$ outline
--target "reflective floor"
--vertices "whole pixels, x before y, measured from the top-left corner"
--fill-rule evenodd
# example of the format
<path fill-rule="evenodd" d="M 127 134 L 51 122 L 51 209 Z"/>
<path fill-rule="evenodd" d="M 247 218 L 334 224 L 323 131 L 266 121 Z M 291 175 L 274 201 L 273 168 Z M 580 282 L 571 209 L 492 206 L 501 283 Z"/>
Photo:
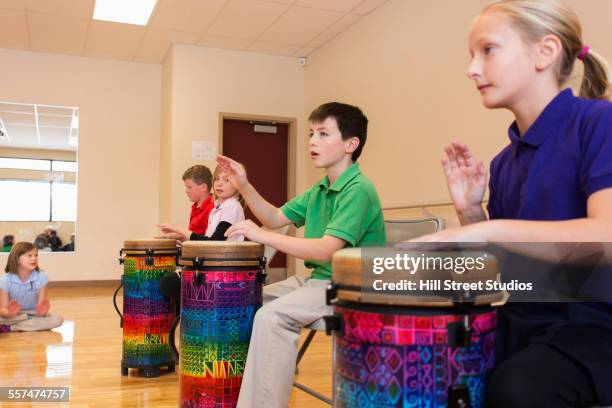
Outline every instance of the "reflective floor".
<path fill-rule="evenodd" d="M 10 333 L 0 334 L 0 386 L 23 387 L 70 387 L 70 402 L 60 403 L 14 403 L 0 402 L 0 407 L 111 407 L 178 407 L 178 373 L 163 373 L 160 377 L 149 379 L 140 376 L 138 370 L 130 370 L 129 376 L 123 377 L 120 371 L 122 330 L 119 326 L 119 319 L 112 305 L 113 287 L 81 287 L 77 288 L 50 288 L 49 293 L 51 301 L 51 312 L 64 316 L 64 325 L 52 331 L 28 333 Z M 318 334 L 300 366 L 300 373 L 295 379 L 327 395 L 331 395 L 331 339 L 323 334 Z M 325 407 L 326 405 L 294 388 L 289 407 Z"/>

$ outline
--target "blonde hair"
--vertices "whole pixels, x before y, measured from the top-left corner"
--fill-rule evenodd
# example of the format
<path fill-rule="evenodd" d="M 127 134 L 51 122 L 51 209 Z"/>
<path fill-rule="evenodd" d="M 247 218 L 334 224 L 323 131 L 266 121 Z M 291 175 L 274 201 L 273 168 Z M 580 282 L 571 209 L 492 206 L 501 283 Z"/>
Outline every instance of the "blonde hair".
<path fill-rule="evenodd" d="M 15 244 L 12 248 L 10 253 L 8 257 L 7 264 L 5 268 L 5 272 L 10 273 L 17 274 L 19 269 L 19 257 L 33 250 L 37 250 L 36 246 L 29 242 L 22 241 Z M 39 270 L 38 265 L 34 270 Z"/>
<path fill-rule="evenodd" d="M 212 177 L 213 187 L 212 189 L 215 199 L 217 199 L 217 195 L 216 191 L 214 187 L 214 182 L 220 173 L 225 172 L 223 168 L 221 166 L 217 166 L 214 171 Z M 235 195 L 234 195 L 240 203 L 243 208 L 245 208 L 245 203 L 244 199 L 238 191 L 237 191 Z M 242 165 L 244 169 L 244 165 L 240 163 L 238 164 Z M 246 168 L 245 171 L 246 173 Z"/>
<path fill-rule="evenodd" d="M 490 4 L 483 9 L 481 14 L 497 12 L 508 16 L 516 27 L 522 32 L 526 40 L 536 42 L 548 35 L 554 35 L 561 41 L 563 50 L 562 55 L 556 69 L 557 78 L 560 86 L 564 84 L 572 73 L 575 61 L 582 52 L 584 47 L 580 22 L 575 12 L 568 6 L 557 0 L 499 0 Z M 584 98 L 601 99 L 609 99 L 611 95 L 610 76 L 609 66 L 605 59 L 590 48 L 583 57 L 584 72 L 579 95 Z"/>

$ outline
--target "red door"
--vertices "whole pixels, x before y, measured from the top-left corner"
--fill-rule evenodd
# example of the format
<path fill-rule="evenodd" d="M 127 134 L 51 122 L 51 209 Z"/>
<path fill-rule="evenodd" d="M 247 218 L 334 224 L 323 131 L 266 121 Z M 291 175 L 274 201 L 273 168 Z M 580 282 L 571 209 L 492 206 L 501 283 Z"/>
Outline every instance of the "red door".
<path fill-rule="evenodd" d="M 288 124 L 275 124 L 276 133 L 255 132 L 255 124 L 242 120 L 224 119 L 223 126 L 223 154 L 245 165 L 249 181 L 262 196 L 272 204 L 279 207 L 287 201 L 288 195 Z M 278 268 L 286 268 L 286 257 L 284 253 L 277 252 L 269 267 Z M 261 224 L 247 207 L 245 213 L 246 219 L 251 219 L 259 225 Z"/>

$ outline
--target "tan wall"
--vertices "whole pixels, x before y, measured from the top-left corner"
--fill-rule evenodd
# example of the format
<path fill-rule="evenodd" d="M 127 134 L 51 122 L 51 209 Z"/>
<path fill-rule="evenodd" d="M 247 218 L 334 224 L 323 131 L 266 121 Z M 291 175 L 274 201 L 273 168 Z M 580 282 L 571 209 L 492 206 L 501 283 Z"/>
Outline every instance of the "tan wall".
<path fill-rule="evenodd" d="M 361 162 L 362 169 L 376 184 L 384 206 L 420 205 L 450 202 L 440 164 L 444 146 L 454 139 L 468 144 L 486 164 L 508 141 L 505 131 L 513 118 L 508 111 L 488 111 L 483 107 L 480 96 L 466 76 L 468 61 L 467 31 L 471 21 L 487 0 L 463 0 L 419 1 L 391 0 L 311 55 L 305 71 L 306 109 L 310 110 L 325 101 L 336 100 L 359 105 L 370 119 L 369 136 Z M 612 12 L 612 2 L 604 0 L 586 1 L 571 0 L 582 21 L 585 41 L 612 61 L 612 26 L 608 23 Z M 308 167 L 310 183 L 320 177 L 319 173 Z"/>
<path fill-rule="evenodd" d="M 297 192 L 305 191 L 305 165 L 307 153 L 306 142 L 307 137 L 304 119 L 304 94 L 303 69 L 294 58 L 281 57 L 176 44 L 164 63 L 163 84 L 163 113 L 160 215 L 160 221 L 168 221 L 187 227 L 190 205 L 185 195 L 181 178 L 185 169 L 194 164 L 204 164 L 214 170 L 214 161 L 195 162 L 191 156 L 192 141 L 199 140 L 214 142 L 218 144 L 220 136 L 220 112 L 248 115 L 293 118 L 297 119 Z"/>
<path fill-rule="evenodd" d="M 77 232 L 77 253 L 43 254 L 40 258 L 40 265 L 51 274 L 53 281 L 119 279 L 121 272 L 116 260 L 124 239 L 151 237 L 155 232 L 154 225 L 158 217 L 161 95 L 161 66 L 154 65 L 18 51 L 0 50 L 1 71 L 0 80 L 3 101 L 73 106 L 80 107 L 80 119 Z M 5 265 L 7 255 L 0 255 L 0 264 Z"/>
<path fill-rule="evenodd" d="M 160 155 L 159 178 L 160 182 L 159 197 L 159 220 L 170 220 L 171 196 L 171 184 L 178 181 L 171 179 L 172 167 L 172 125 L 173 107 L 172 103 L 173 83 L 173 53 L 171 47 L 163 62 L 162 69 L 162 99 L 161 134 Z"/>

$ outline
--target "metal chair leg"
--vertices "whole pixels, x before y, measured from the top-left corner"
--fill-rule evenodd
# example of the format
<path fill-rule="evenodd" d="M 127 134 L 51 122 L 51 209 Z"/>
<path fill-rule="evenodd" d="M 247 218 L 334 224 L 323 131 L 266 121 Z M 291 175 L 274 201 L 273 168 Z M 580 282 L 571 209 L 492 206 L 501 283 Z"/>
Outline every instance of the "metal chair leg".
<path fill-rule="evenodd" d="M 303 385 L 297 382 L 293 382 L 293 386 L 314 397 L 331 406 L 333 406 L 333 400 L 315 391 L 310 388 Z"/>
<path fill-rule="evenodd" d="M 310 330 L 310 332 L 304 342 L 301 346 L 298 352 L 298 354 L 296 362 L 296 369 L 306 351 L 313 339 L 316 334 L 316 330 Z"/>
<path fill-rule="evenodd" d="M 296 361 L 295 374 L 298 374 L 298 367 L 300 362 L 317 332 L 317 330 L 310 330 L 310 331 L 303 343 L 300 347 Z M 293 386 L 331 406 L 333 405 L 333 401 L 329 398 L 318 392 L 297 382 L 293 382 Z"/>

